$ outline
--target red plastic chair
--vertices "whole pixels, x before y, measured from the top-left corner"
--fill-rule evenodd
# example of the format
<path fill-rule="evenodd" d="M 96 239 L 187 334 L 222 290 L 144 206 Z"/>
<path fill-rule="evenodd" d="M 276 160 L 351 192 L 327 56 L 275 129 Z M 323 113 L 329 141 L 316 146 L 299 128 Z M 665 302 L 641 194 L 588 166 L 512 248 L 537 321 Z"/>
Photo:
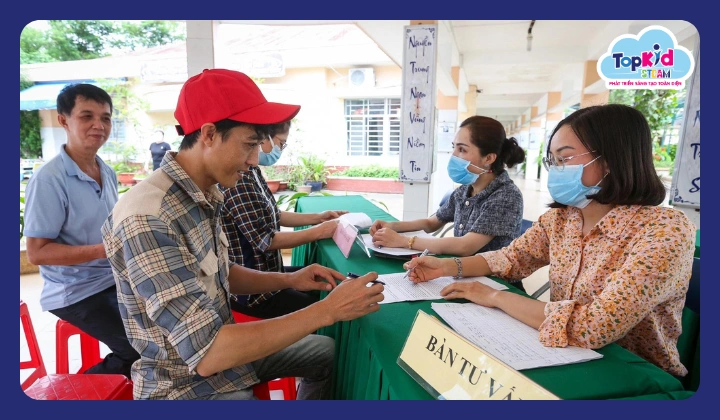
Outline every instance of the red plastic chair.
<path fill-rule="evenodd" d="M 100 354 L 100 344 L 98 340 L 84 332 L 69 322 L 62 320 L 58 320 L 56 324 L 56 373 L 61 374 L 69 374 L 69 356 L 68 347 L 70 336 L 79 335 L 80 339 L 82 365 L 76 373 L 83 373 L 93 366 L 99 363 L 103 360 Z"/>
<path fill-rule="evenodd" d="M 58 375 L 54 374 L 41 378 L 25 391 L 26 395 L 37 400 L 133 400 L 133 384 L 125 376 L 118 374 L 64 374 Z"/>
<path fill-rule="evenodd" d="M 259 384 L 255 386 L 253 390 L 256 397 L 261 400 L 270 400 L 270 391 L 279 390 L 283 392 L 283 400 L 296 400 L 297 396 L 296 382 L 294 377 L 286 377 L 273 380 L 269 382 Z M 236 323 L 241 323 L 259 321 L 263 319 L 253 317 L 234 311 L 232 311 Z"/>
<path fill-rule="evenodd" d="M 31 374 L 21 385 L 22 391 L 28 388 L 40 378 L 47 376 L 46 370 L 39 347 L 27 306 L 21 299 L 20 301 L 20 318 L 30 355 L 30 361 L 20 361 L 20 370 L 29 369 L 35 369 Z"/>
<path fill-rule="evenodd" d="M 20 362 L 20 370 L 34 368 L 35 370 L 20 386 L 30 398 L 44 400 L 133 400 L 132 392 L 133 386 L 132 382 L 122 375 L 89 375 L 59 374 L 47 375 L 42 359 L 38 342 L 26 304 L 21 299 L 20 304 L 20 317 L 31 358 L 29 362 Z"/>

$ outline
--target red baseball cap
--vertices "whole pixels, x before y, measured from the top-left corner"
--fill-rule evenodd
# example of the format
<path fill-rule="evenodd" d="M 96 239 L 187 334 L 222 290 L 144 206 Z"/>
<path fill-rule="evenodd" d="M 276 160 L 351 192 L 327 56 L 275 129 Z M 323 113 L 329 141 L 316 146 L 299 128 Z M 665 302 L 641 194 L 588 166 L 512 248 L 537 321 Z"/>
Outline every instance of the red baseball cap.
<path fill-rule="evenodd" d="M 192 77 L 185 82 L 179 95 L 178 102 L 174 115 L 176 119 L 180 124 L 177 128 L 180 135 L 189 134 L 199 129 L 204 123 L 215 123 L 225 119 L 252 124 L 276 124 L 291 120 L 300 110 L 301 106 L 268 102 L 252 79 L 240 72 L 224 69 L 206 69 L 201 73 Z"/>

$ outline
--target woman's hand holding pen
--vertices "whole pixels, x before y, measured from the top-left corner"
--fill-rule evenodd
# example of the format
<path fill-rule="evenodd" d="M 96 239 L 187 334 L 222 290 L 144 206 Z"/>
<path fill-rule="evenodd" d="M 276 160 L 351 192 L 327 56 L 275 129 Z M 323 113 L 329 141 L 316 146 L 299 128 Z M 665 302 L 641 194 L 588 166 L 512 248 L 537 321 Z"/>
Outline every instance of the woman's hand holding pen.
<path fill-rule="evenodd" d="M 456 265 L 452 259 L 446 258 L 440 259 L 440 258 L 425 256 L 414 258 L 403 265 L 403 268 L 409 271 L 408 277 L 411 282 L 417 283 L 429 281 L 443 276 L 452 275 L 448 270 L 448 262 L 454 266 Z"/>

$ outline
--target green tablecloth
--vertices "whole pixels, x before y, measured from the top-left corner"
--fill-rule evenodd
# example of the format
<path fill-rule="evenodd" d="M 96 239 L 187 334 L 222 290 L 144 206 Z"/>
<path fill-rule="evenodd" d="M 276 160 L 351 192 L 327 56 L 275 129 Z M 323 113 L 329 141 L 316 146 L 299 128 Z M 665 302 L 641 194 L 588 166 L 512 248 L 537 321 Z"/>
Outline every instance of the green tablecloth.
<path fill-rule="evenodd" d="M 339 323 L 318 332 L 336 339 L 336 360 L 334 397 L 338 399 L 384 399 L 403 400 L 432 399 L 431 395 L 420 386 L 396 363 L 418 309 L 437 316 L 430 308 L 431 301 L 388 304 L 379 311 L 350 322 Z M 687 394 L 677 394 L 684 389 L 676 378 L 616 344 L 612 344 L 596 351 L 603 355 L 602 359 L 571 365 L 525 370 L 520 372 L 562 399 L 604 399 L 627 398 L 674 399 Z M 357 246 L 353 246 L 349 258 L 345 258 L 330 238 L 293 251 L 293 266 L 316 262 L 344 273 L 349 271 L 359 273 L 374 271 L 383 274 L 402 271 L 402 261 L 374 257 L 370 260 Z M 367 213 L 371 219 L 396 220 L 360 195 L 337 197 L 308 197 L 299 199 L 296 210 L 300 212 L 317 212 L 330 209 Z M 522 293 L 511 286 L 513 292 Z"/>
<path fill-rule="evenodd" d="M 700 258 L 700 229 L 697 229 L 696 232 L 696 244 L 694 257 L 699 258 Z"/>

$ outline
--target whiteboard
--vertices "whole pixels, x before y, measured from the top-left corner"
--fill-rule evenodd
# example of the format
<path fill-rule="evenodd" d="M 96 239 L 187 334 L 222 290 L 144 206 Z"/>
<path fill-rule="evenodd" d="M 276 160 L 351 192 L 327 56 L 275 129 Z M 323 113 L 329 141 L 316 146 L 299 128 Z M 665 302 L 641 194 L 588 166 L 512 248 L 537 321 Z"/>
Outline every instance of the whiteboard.
<path fill-rule="evenodd" d="M 437 25 L 413 25 L 404 27 L 404 35 L 402 73 L 402 112 L 400 136 L 401 140 L 400 151 L 400 182 L 410 182 L 429 183 L 433 167 L 434 143 L 434 124 L 436 93 L 435 82 L 436 78 L 437 32 Z"/>
<path fill-rule="evenodd" d="M 683 122 L 682 135 L 677 149 L 674 173 L 672 181 L 672 205 L 700 208 L 700 65 L 699 40 L 695 52 L 695 69 L 689 84 Z"/>

